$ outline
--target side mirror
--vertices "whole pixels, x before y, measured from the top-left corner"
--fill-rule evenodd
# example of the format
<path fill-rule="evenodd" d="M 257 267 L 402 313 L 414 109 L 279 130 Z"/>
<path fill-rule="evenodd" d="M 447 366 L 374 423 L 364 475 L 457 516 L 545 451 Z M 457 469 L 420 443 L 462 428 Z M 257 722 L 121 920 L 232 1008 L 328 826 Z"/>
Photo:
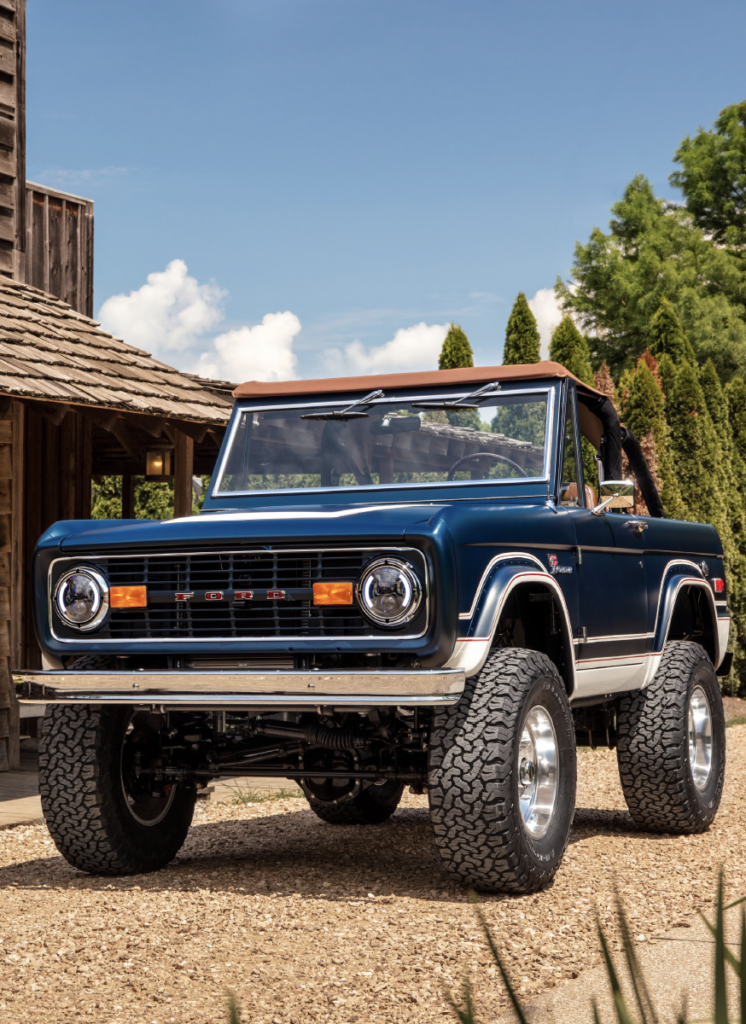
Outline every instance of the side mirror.
<path fill-rule="evenodd" d="M 599 496 L 602 499 L 598 505 L 591 510 L 594 515 L 605 515 L 608 508 L 632 508 L 634 504 L 634 485 L 633 481 L 615 480 L 601 482 Z"/>

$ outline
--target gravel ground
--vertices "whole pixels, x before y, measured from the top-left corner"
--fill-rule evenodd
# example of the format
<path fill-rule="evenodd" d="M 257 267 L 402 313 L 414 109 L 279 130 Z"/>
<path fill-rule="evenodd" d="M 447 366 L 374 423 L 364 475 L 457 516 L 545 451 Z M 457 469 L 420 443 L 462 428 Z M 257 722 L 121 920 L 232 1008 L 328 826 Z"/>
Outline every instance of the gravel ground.
<path fill-rule="evenodd" d="M 429 827 L 425 798 L 408 796 L 388 825 L 342 829 L 319 822 L 299 798 L 241 806 L 201 804 L 179 862 L 159 874 L 111 880 L 77 874 L 58 856 L 43 824 L 0 830 L 0 1021 L 57 1024 L 90 1019 L 100 1024 L 215 1024 L 226 1021 L 225 992 L 234 989 L 250 1024 L 434 1021 L 450 1019 L 442 988 L 458 986 L 465 971 L 471 974 L 482 1019 L 494 1018 L 506 1003 L 465 894 L 441 875 Z M 746 891 L 746 724 L 730 727 L 726 792 L 721 812 L 709 834 L 679 838 L 637 834 L 624 808 L 613 752 L 580 750 L 579 809 L 566 859 L 552 887 L 530 897 L 485 897 L 482 904 L 519 989 L 527 996 L 555 986 L 599 963 L 592 910 L 612 922 L 612 885 L 616 878 L 640 942 L 712 902 L 719 860 L 728 863 L 730 893 Z"/>

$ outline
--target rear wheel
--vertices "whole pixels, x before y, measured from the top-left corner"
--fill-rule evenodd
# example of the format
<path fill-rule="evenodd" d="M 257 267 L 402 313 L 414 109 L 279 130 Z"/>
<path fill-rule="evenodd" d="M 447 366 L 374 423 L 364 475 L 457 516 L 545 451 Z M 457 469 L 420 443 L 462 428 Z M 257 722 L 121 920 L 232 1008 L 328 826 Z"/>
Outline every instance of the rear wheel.
<path fill-rule="evenodd" d="M 158 784 L 148 769 L 158 764 L 160 757 L 160 733 L 163 723 L 161 716 L 127 707 L 94 707 L 86 705 L 51 705 L 44 719 L 40 741 L 39 778 L 43 812 L 49 831 L 60 853 L 77 869 L 97 874 L 121 875 L 155 871 L 174 858 L 186 837 L 194 810 L 195 790 L 181 783 L 170 785 Z"/>
<path fill-rule="evenodd" d="M 714 668 L 706 652 L 700 645 L 685 640 L 667 643 L 655 678 L 646 689 L 627 695 L 621 700 L 618 715 L 618 762 L 622 787 L 630 813 L 638 825 L 651 831 L 680 834 L 698 833 L 707 829 L 717 813 L 723 789 L 725 765 L 725 721 L 721 694 Z"/>
<path fill-rule="evenodd" d="M 574 810 L 576 782 L 576 751 L 573 721 L 565 689 L 556 667 L 545 655 L 528 650 L 506 649 L 494 652 L 478 675 L 468 680 L 457 707 L 435 712 L 430 746 L 429 801 L 436 842 L 447 870 L 461 882 L 486 891 L 533 892 L 549 882 L 560 865 L 568 839 Z"/>

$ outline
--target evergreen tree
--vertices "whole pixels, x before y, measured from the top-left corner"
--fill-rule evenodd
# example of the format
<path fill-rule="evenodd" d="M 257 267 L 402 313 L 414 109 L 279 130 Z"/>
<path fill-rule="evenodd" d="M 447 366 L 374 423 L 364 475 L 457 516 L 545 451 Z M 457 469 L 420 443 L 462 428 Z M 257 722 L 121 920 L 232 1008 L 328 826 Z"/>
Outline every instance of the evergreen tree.
<path fill-rule="evenodd" d="M 672 394 L 677 374 L 677 368 L 670 356 L 666 352 L 658 359 L 658 371 L 661 387 L 666 400 Z"/>
<path fill-rule="evenodd" d="M 708 361 L 699 375 L 709 414 L 716 431 L 722 454 L 719 467 L 719 486 L 724 499 L 731 539 L 723 538 L 728 586 L 728 600 L 731 617 L 730 649 L 734 652 L 734 679 L 746 679 L 746 508 L 744 503 L 746 478 L 746 464 L 737 450 L 729 414 L 729 404 L 712 361 Z"/>
<path fill-rule="evenodd" d="M 724 501 L 719 486 L 719 467 L 722 460 L 722 451 L 707 406 L 697 371 L 690 363 L 684 362 L 678 370 L 668 402 L 668 421 L 670 427 L 674 467 L 687 512 L 686 518 L 694 521 L 708 522 L 717 527 L 724 543 L 729 532 L 724 510 Z"/>
<path fill-rule="evenodd" d="M 590 355 L 587 341 L 577 328 L 571 317 L 566 314 L 552 333 L 552 337 L 549 348 L 550 359 L 562 365 L 572 373 L 580 380 L 593 386 L 593 373 L 590 361 Z"/>
<path fill-rule="evenodd" d="M 622 410 L 624 424 L 637 436 L 668 517 L 676 519 L 685 518 L 686 510 L 682 500 L 675 472 L 668 427 L 665 416 L 665 400 L 663 392 L 654 372 L 655 360 L 642 356 L 638 362 L 635 373 L 631 377 Z M 648 514 L 648 510 L 640 507 L 639 514 Z M 638 503 L 643 504 L 641 496 Z"/>
<path fill-rule="evenodd" d="M 506 328 L 506 337 L 503 354 L 503 365 L 515 365 L 535 363 L 540 361 L 540 337 L 535 318 L 528 304 L 525 294 L 521 290 L 515 301 Z"/>
<path fill-rule="evenodd" d="M 673 307 L 668 299 L 664 296 L 658 309 L 650 321 L 650 335 L 651 341 L 649 350 L 654 357 L 659 358 L 664 354 L 668 354 L 674 362 L 678 363 L 685 359 L 694 364 L 696 363 L 694 352 L 684 333 L 681 323 Z"/>
<path fill-rule="evenodd" d="M 452 322 L 442 346 L 438 364 L 439 370 L 447 370 L 457 368 L 474 367 L 472 348 L 465 333 L 460 325 L 456 325 Z"/>
<path fill-rule="evenodd" d="M 719 244 L 727 246 L 737 257 L 743 259 L 746 242 L 746 100 L 723 109 L 710 132 L 701 127 L 693 138 L 686 136 L 674 157 L 682 169 L 673 173 L 670 178 L 672 184 L 682 189 L 686 199 L 686 206 L 698 225 Z"/>
<path fill-rule="evenodd" d="M 746 279 L 737 258 L 705 236 L 688 211 L 658 199 L 644 176 L 637 176 L 626 189 L 622 200 L 615 205 L 608 235 L 595 228 L 587 245 L 576 244 L 572 276 L 577 287 L 571 291 L 559 278 L 555 289 L 564 309 L 574 311 L 582 330 L 593 329 L 591 358 L 595 366 L 605 359 L 616 376 L 625 366 L 631 368 L 649 343 L 650 320 L 665 297 L 673 304 L 700 363 L 712 356 L 721 379 L 726 380 L 746 364 Z"/>
<path fill-rule="evenodd" d="M 618 409 L 615 385 L 607 364 L 603 362 L 600 367 L 595 373 L 593 382 L 596 389 L 608 397 Z"/>
<path fill-rule="evenodd" d="M 460 325 L 455 325 L 452 321 L 442 347 L 439 359 L 439 370 L 444 370 L 473 367 L 473 352 L 467 336 Z M 471 410 L 466 409 L 461 411 L 434 412 L 426 414 L 427 418 L 430 422 L 447 422 L 455 426 L 461 426 L 480 430 L 481 422 L 479 411 L 475 409 Z"/>

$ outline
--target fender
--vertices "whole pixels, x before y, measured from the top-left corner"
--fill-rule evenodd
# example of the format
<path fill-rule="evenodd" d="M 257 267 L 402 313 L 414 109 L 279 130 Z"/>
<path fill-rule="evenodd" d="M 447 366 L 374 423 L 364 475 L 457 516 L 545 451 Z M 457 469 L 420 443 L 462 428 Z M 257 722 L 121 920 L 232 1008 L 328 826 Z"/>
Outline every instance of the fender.
<path fill-rule="evenodd" d="M 668 636 L 677 600 L 682 590 L 688 587 L 696 587 L 704 591 L 712 618 L 715 649 L 714 654 L 714 668 L 718 668 L 724 659 L 727 646 L 730 620 L 727 614 L 719 616 L 712 588 L 703 575 L 699 566 L 688 560 L 677 560 L 666 565 L 661 584 L 656 614 L 652 653 L 648 660 L 648 666 L 643 686 L 647 686 L 652 680 L 658 667 Z"/>
<path fill-rule="evenodd" d="M 491 560 L 484 572 L 470 610 L 458 616 L 463 629 L 456 641 L 452 655 L 444 667 L 463 669 L 468 677 L 479 672 L 487 659 L 504 606 L 513 588 L 528 582 L 539 583 L 553 593 L 560 613 L 564 641 L 568 655 L 568 664 L 571 677 L 567 682 L 570 694 L 575 688 L 575 660 L 570 617 L 563 593 L 556 580 L 535 556 L 519 552 L 500 554 Z"/>

